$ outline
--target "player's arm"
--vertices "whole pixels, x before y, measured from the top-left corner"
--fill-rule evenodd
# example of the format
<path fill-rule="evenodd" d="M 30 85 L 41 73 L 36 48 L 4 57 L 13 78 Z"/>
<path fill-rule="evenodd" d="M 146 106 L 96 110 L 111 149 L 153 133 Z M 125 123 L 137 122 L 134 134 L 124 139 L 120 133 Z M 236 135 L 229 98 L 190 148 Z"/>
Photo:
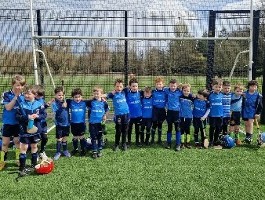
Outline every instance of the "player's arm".
<path fill-rule="evenodd" d="M 18 96 L 14 96 L 13 99 L 10 100 L 7 94 L 8 93 L 4 93 L 2 97 L 2 103 L 5 107 L 5 109 L 9 111 L 10 110 L 12 110 L 15 105 L 18 98 Z"/>

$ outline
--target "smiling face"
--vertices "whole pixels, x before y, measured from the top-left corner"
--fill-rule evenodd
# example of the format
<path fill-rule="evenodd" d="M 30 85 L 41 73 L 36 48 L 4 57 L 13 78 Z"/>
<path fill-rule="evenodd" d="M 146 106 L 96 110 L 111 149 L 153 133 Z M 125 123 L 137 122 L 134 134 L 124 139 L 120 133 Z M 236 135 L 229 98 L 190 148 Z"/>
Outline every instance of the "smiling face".
<path fill-rule="evenodd" d="M 138 90 L 138 83 L 131 83 L 130 88 L 132 92 L 137 92 Z"/>
<path fill-rule="evenodd" d="M 163 82 L 161 81 L 157 82 L 156 83 L 156 89 L 158 90 L 162 90 L 164 86 Z"/>
<path fill-rule="evenodd" d="M 250 85 L 249 87 L 249 91 L 250 93 L 254 93 L 257 89 L 257 85 Z"/>
<path fill-rule="evenodd" d="M 223 86 L 223 90 L 222 88 L 224 94 L 226 94 L 230 93 L 231 89 L 231 86 L 230 86 L 226 85 L 228 86 Z"/>
<path fill-rule="evenodd" d="M 176 90 L 178 86 L 177 83 L 170 83 L 169 85 L 170 91 L 175 91 Z"/>
<path fill-rule="evenodd" d="M 80 94 L 76 94 L 75 96 L 74 94 L 73 100 L 78 103 L 82 100 L 82 96 Z"/>
<path fill-rule="evenodd" d="M 24 95 L 26 101 L 30 101 L 31 102 L 35 100 L 36 95 L 34 93 L 33 94 L 31 90 L 29 90 L 25 92 Z"/>
<path fill-rule="evenodd" d="M 222 85 L 220 84 L 216 84 L 212 86 L 213 91 L 216 93 L 220 93 L 222 89 Z"/>
<path fill-rule="evenodd" d="M 17 81 L 12 85 L 12 91 L 15 93 L 21 93 L 24 87 L 24 85 L 21 85 L 21 83 Z"/>
<path fill-rule="evenodd" d="M 190 87 L 184 87 L 182 90 L 184 96 L 189 96 L 189 95 L 191 92 L 190 88 L 191 89 Z"/>
<path fill-rule="evenodd" d="M 243 89 L 239 88 L 238 87 L 235 91 L 235 93 L 237 96 L 241 96 L 243 93 Z"/>
<path fill-rule="evenodd" d="M 115 91 L 120 92 L 123 90 L 123 83 L 121 83 L 117 82 L 115 85 Z"/>
<path fill-rule="evenodd" d="M 100 90 L 94 90 L 93 93 L 93 97 L 98 100 L 99 99 L 101 99 L 102 95 L 102 91 Z"/>
<path fill-rule="evenodd" d="M 55 97 L 57 100 L 62 102 L 64 99 L 64 94 L 61 90 L 59 93 L 58 91 L 55 95 Z"/>

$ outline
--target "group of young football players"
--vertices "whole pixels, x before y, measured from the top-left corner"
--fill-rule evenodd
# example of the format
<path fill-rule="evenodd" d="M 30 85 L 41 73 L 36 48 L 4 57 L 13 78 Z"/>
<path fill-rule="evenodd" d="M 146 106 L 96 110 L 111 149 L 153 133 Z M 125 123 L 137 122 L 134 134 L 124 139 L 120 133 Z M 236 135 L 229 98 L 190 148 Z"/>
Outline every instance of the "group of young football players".
<path fill-rule="evenodd" d="M 244 121 L 246 134 L 244 142 L 251 143 L 253 132 L 253 121 L 258 118 L 262 109 L 262 96 L 257 92 L 258 82 L 254 80 L 248 82 L 246 92 L 241 84 L 235 85 L 232 93 L 230 82 L 217 79 L 212 81 L 212 91 L 199 90 L 196 95 L 191 94 L 191 84 L 180 84 L 174 79 L 170 80 L 169 86 L 165 87 L 163 78 L 159 77 L 155 79 L 155 88 L 145 87 L 143 91 L 138 88 L 138 82 L 136 78 L 131 78 L 128 87 L 124 87 L 122 79 L 116 79 L 114 83 L 114 91 L 104 95 L 102 87 L 94 87 L 93 92 L 93 98 L 84 101 L 82 92 L 80 88 L 73 89 L 71 95 L 73 99 L 65 99 L 64 88 L 59 86 L 54 89 L 55 98 L 47 102 L 44 101 L 44 89 L 39 86 L 27 86 L 24 76 L 15 75 L 12 80 L 12 90 L 3 93 L 3 113 L 2 148 L 0 158 L 0 169 L 4 168 L 6 162 L 9 143 L 12 138 L 16 147 L 16 158 L 21 175 L 26 174 L 25 168 L 26 164 L 27 151 L 31 150 L 31 163 L 33 167 L 37 164 L 38 158 L 47 159 L 45 149 L 48 139 L 47 134 L 46 109 L 50 106 L 55 115 L 54 119 L 56 127 L 56 152 L 53 160 L 58 160 L 62 155 L 69 157 L 78 153 L 82 156 L 86 155 L 87 147 L 87 141 L 85 137 L 86 125 L 86 116 L 88 111 L 89 130 L 91 141 L 91 154 L 94 159 L 102 156 L 103 140 L 103 124 L 106 120 L 109 109 L 107 100 L 112 99 L 114 112 L 115 132 L 115 140 L 114 151 L 118 151 L 120 147 L 125 151 L 132 143 L 132 131 L 135 124 L 135 144 L 140 147 L 144 145 L 148 146 L 155 143 L 156 129 L 157 131 L 157 143 L 162 145 L 162 123 L 167 120 L 166 148 L 173 148 L 171 135 L 175 134 L 175 150 L 179 151 L 183 148 L 191 148 L 191 123 L 194 127 L 194 140 L 196 148 L 209 148 L 205 143 L 206 136 L 205 129 L 207 120 L 209 124 L 209 147 L 220 145 L 220 135 L 229 135 L 234 137 L 236 144 L 240 146 L 239 131 L 241 117 Z M 70 154 L 67 145 L 67 141 L 70 131 L 73 135 L 73 149 Z M 39 153 L 37 145 L 40 141 L 40 148 Z"/>

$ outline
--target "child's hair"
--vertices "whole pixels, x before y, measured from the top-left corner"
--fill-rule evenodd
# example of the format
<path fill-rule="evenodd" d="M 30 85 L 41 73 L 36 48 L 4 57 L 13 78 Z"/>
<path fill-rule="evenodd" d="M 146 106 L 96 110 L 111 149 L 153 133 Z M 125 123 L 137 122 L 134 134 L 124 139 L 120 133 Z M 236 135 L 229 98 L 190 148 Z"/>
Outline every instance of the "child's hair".
<path fill-rule="evenodd" d="M 155 80 L 155 84 L 159 82 L 164 82 L 164 79 L 161 77 L 157 77 Z"/>
<path fill-rule="evenodd" d="M 101 86 L 96 86 L 93 88 L 93 92 L 99 92 L 103 93 L 103 88 L 99 87 Z"/>
<path fill-rule="evenodd" d="M 217 85 L 222 85 L 223 84 L 223 80 L 218 78 L 217 79 L 213 79 L 212 84 L 212 86 Z"/>
<path fill-rule="evenodd" d="M 61 86 L 57 86 L 54 90 L 54 94 L 56 94 L 60 92 L 63 92 L 64 95 L 64 88 Z"/>
<path fill-rule="evenodd" d="M 191 85 L 188 83 L 184 83 L 186 84 L 182 84 L 182 90 L 186 88 L 191 88 Z"/>
<path fill-rule="evenodd" d="M 203 96 L 203 97 L 207 98 L 209 94 L 205 89 L 202 89 L 198 91 L 198 94 Z"/>
<path fill-rule="evenodd" d="M 228 81 L 223 81 L 223 86 L 231 86 L 231 83 Z"/>
<path fill-rule="evenodd" d="M 182 85 L 184 84 L 180 83 L 179 83 L 177 88 L 180 90 L 182 90 Z"/>
<path fill-rule="evenodd" d="M 116 85 L 116 83 L 123 83 L 123 80 L 119 78 L 115 79 L 114 85 Z"/>
<path fill-rule="evenodd" d="M 37 93 L 34 86 L 32 85 L 26 85 L 26 87 L 24 89 L 24 93 L 29 93 L 29 92 L 35 95 L 37 95 Z"/>
<path fill-rule="evenodd" d="M 252 80 L 248 82 L 247 87 L 248 89 L 251 85 L 252 86 L 256 85 L 258 88 L 258 82 L 256 80 Z"/>
<path fill-rule="evenodd" d="M 80 88 L 76 88 L 72 90 L 71 96 L 73 97 L 77 95 L 81 95 L 82 97 L 82 90 Z"/>
<path fill-rule="evenodd" d="M 234 91 L 238 89 L 244 90 L 244 88 L 243 84 L 239 83 L 234 86 Z"/>
<path fill-rule="evenodd" d="M 35 90 L 37 95 L 40 96 L 44 97 L 45 96 L 45 92 L 44 88 L 40 85 L 34 85 L 33 88 L 34 86 L 34 90 Z"/>
<path fill-rule="evenodd" d="M 171 79 L 169 82 L 169 84 L 173 84 L 177 83 L 176 79 Z"/>
<path fill-rule="evenodd" d="M 137 79 L 134 77 L 130 79 L 129 84 L 131 87 L 131 84 L 136 83 L 138 83 Z"/>
<path fill-rule="evenodd" d="M 27 83 L 26 82 L 25 78 L 21 75 L 17 75 L 19 74 L 15 75 L 12 77 L 12 85 L 13 85 L 17 82 L 19 82 L 21 86 L 23 86 Z"/>
<path fill-rule="evenodd" d="M 152 91 L 152 88 L 148 86 L 147 85 L 144 89 L 144 93 L 145 91 L 147 93 Z"/>

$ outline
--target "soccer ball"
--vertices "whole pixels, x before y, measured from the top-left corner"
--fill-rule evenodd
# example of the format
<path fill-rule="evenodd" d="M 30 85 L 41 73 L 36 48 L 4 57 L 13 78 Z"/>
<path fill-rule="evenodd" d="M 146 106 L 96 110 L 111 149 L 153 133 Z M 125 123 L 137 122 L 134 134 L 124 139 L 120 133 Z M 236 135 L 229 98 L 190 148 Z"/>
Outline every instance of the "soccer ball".
<path fill-rule="evenodd" d="M 235 142 L 233 138 L 228 135 L 226 135 L 221 139 L 223 140 L 222 143 L 224 147 L 229 149 L 234 147 L 235 146 Z"/>
<path fill-rule="evenodd" d="M 35 166 L 35 170 L 37 174 L 48 174 L 53 171 L 54 167 L 54 163 L 52 159 L 48 158 L 50 159 L 44 160 L 39 164 Z"/>

